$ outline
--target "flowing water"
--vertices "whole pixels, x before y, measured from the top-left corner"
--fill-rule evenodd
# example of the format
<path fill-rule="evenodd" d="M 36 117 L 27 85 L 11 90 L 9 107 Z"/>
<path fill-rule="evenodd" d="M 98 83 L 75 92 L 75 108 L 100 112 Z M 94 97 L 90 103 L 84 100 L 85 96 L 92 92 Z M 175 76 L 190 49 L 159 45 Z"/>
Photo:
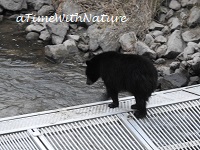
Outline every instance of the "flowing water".
<path fill-rule="evenodd" d="M 30 42 L 25 39 L 26 34 L 21 26 L 13 21 L 4 20 L 4 21 L 0 23 L 0 118 L 11 116 L 24 114 L 54 109 L 83 104 L 105 100 L 104 94 L 106 89 L 103 86 L 102 81 L 98 81 L 98 82 L 91 86 L 86 85 L 85 68 L 72 59 L 67 60 L 65 63 L 59 64 L 54 64 L 44 59 L 44 45 L 37 42 Z"/>

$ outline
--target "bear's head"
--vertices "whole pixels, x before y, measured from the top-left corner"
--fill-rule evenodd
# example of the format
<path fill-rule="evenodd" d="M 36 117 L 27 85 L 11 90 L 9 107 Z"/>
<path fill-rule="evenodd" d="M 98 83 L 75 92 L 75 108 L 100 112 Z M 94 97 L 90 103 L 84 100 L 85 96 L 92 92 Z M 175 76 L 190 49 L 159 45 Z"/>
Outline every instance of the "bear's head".
<path fill-rule="evenodd" d="M 95 60 L 91 59 L 92 60 L 87 60 L 86 63 L 87 67 L 86 68 L 86 73 L 87 79 L 86 84 L 90 85 L 96 82 L 100 76 L 99 72 L 99 68 L 97 62 Z"/>

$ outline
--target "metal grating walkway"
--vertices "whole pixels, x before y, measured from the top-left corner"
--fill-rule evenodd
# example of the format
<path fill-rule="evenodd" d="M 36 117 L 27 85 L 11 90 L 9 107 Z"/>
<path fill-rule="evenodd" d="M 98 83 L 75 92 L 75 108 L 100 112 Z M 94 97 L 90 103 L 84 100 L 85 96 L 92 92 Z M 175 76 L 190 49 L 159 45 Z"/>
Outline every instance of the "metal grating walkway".
<path fill-rule="evenodd" d="M 111 109 L 107 107 L 109 101 L 102 102 L 84 105 L 49 111 L 30 114 L 0 119 L 0 150 L 200 150 L 200 85 L 195 85 L 193 86 L 153 93 L 151 98 L 147 106 L 148 110 L 147 117 L 139 120 L 134 117 L 133 112 L 130 108 L 130 105 L 135 102 L 134 97 L 128 97 L 120 99 L 120 104 L 119 108 Z"/>

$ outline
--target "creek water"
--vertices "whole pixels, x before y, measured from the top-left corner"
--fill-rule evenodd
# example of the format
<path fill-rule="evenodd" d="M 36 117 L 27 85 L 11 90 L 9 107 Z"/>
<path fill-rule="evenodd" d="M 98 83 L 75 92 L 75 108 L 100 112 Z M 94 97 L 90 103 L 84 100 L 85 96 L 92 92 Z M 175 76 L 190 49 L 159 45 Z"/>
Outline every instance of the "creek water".
<path fill-rule="evenodd" d="M 65 63 L 58 64 L 54 64 L 44 59 L 44 45 L 37 42 L 30 42 L 25 39 L 26 34 L 23 27 L 22 27 L 14 21 L 5 20 L 0 23 L 0 118 L 30 113 L 61 108 L 71 106 L 95 102 L 105 100 L 105 89 L 101 80 L 91 86 L 86 85 L 85 68 L 77 63 L 75 60 L 69 58 Z"/>

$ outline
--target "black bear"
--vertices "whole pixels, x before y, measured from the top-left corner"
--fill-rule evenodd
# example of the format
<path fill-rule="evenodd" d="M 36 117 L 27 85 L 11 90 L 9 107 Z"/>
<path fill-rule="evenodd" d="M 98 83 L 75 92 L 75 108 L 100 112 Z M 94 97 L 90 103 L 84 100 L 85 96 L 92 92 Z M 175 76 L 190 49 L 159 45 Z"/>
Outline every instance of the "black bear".
<path fill-rule="evenodd" d="M 108 105 L 111 108 L 119 107 L 118 94 L 121 91 L 125 91 L 129 92 L 134 95 L 136 100 L 136 104 L 131 106 L 132 109 L 136 109 L 136 112 L 134 113 L 135 117 L 140 118 L 145 117 L 147 112 L 146 111 L 146 102 L 149 98 L 154 90 L 156 89 L 157 85 L 157 77 L 158 79 L 157 71 L 152 62 L 148 59 L 144 57 L 139 55 L 129 54 L 119 54 L 121 53 L 110 51 L 112 52 L 105 52 L 95 56 L 91 59 L 85 62 L 87 66 L 86 68 L 87 84 L 90 85 L 97 81 L 101 77 L 106 87 L 107 93 L 112 99 L 114 101 Z"/>

